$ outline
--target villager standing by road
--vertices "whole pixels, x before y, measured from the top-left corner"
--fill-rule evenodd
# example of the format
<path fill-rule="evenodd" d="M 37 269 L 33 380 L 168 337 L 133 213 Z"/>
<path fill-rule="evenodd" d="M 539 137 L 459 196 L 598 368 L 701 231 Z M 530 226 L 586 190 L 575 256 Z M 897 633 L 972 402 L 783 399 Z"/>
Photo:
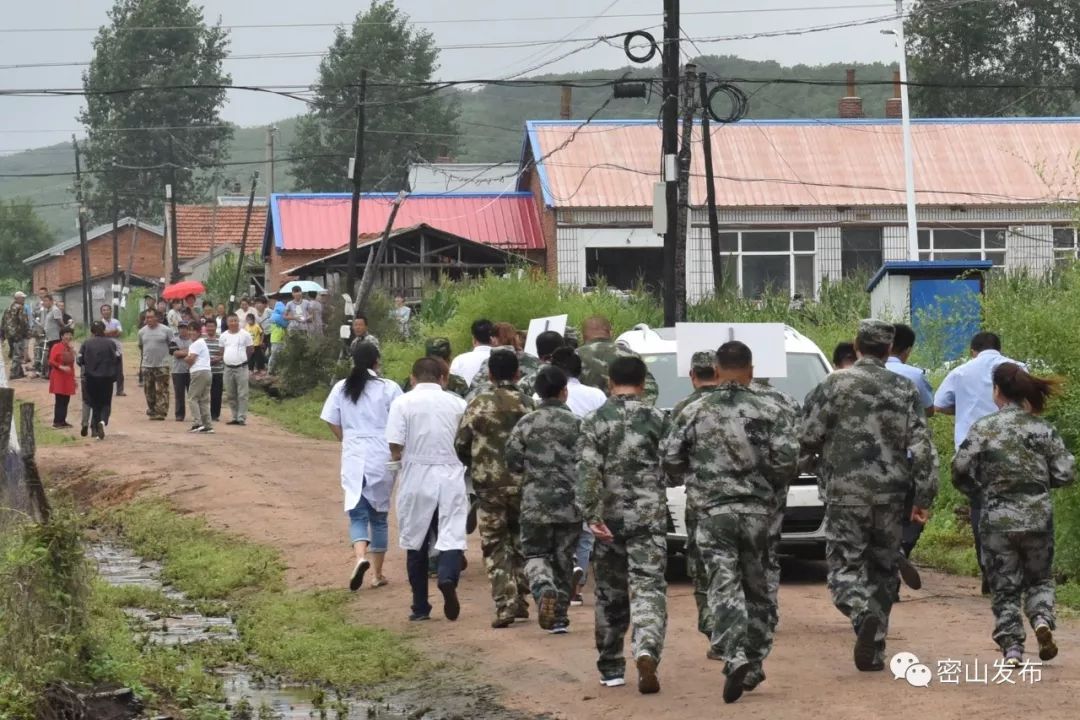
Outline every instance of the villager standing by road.
<path fill-rule="evenodd" d="M 428 599 L 428 552 L 435 534 L 434 548 L 438 553 L 438 587 L 444 597 L 444 613 L 448 620 L 456 620 L 461 612 L 456 590 L 466 543 L 466 524 L 468 509 L 464 467 L 456 455 L 454 441 L 466 404 L 464 400 L 444 390 L 446 379 L 445 365 L 435 358 L 421 358 L 414 363 L 412 370 L 413 390 L 396 399 L 391 406 L 386 432 L 393 463 L 402 463 L 397 499 L 397 515 L 401 547 L 407 551 L 408 576 L 413 595 L 411 621 L 428 620 L 432 608 Z"/>
<path fill-rule="evenodd" d="M 112 305 L 102 305 L 100 309 L 101 319 L 105 328 L 105 336 L 113 340 L 114 346 L 118 359 L 115 386 L 115 396 L 120 397 L 125 396 L 124 385 L 123 354 L 123 346 L 121 338 L 123 331 L 122 325 L 118 319 L 112 316 Z"/>
<path fill-rule="evenodd" d="M 937 492 L 937 458 L 916 387 L 908 380 L 884 368 L 894 335 L 893 325 L 871 319 L 861 321 L 854 345 L 860 358 L 850 369 L 829 375 L 806 399 L 801 432 L 802 454 L 820 457 L 819 485 L 826 503 L 828 583 L 835 606 L 851 621 L 857 637 L 853 654 L 856 667 L 863 672 L 883 670 L 889 618 L 899 582 L 897 577 L 903 517 L 909 490 L 914 482 L 914 502 L 909 513 L 912 519 L 924 523 Z"/>
<path fill-rule="evenodd" d="M 230 314 L 227 318 L 227 331 L 221 335 L 219 342 L 222 352 L 222 358 L 224 382 L 224 390 L 227 395 L 232 418 L 227 424 L 241 426 L 246 425 L 246 418 L 249 393 L 249 373 L 248 364 L 254 352 L 253 339 L 249 333 L 240 327 L 240 321 L 236 314 Z"/>
<path fill-rule="evenodd" d="M 309 334 L 314 333 L 315 321 L 315 309 L 312 301 L 305 297 L 300 285 L 294 285 L 291 289 L 292 299 L 286 304 L 284 318 L 288 323 L 287 332 L 303 332 Z"/>
<path fill-rule="evenodd" d="M 1069 485 L 1075 480 L 1075 460 L 1052 425 L 1039 417 L 1048 398 L 1057 390 L 1055 382 L 1031 376 L 1015 363 L 1002 363 L 993 370 L 993 398 L 1000 411 L 975 421 L 953 460 L 953 480 L 958 490 L 971 497 L 979 495 L 983 501 L 979 528 L 985 570 L 990 584 L 995 625 L 993 636 L 1009 666 L 1019 666 L 1023 661 L 1025 634 L 1021 606 L 1035 632 L 1041 661 L 1052 660 L 1059 652 L 1052 633 L 1056 626 L 1054 577 L 1053 572 L 1054 539 L 1051 489 Z"/>
<path fill-rule="evenodd" d="M 194 423 L 188 432 L 194 433 L 213 434 L 213 420 L 211 414 L 211 401 L 212 367 L 210 351 L 206 340 L 201 335 L 202 329 L 197 322 L 189 330 L 193 341 L 182 356 L 190 371 L 190 382 L 188 392 L 188 409 Z"/>
<path fill-rule="evenodd" d="M 218 331 L 218 323 L 215 319 L 205 323 L 203 329 L 203 338 L 209 352 L 211 367 L 210 408 L 212 421 L 216 423 L 220 420 L 220 416 L 224 391 L 224 379 L 225 365 L 223 359 L 223 352 Z"/>
<path fill-rule="evenodd" d="M 581 513 L 576 501 L 576 448 L 581 422 L 565 404 L 567 396 L 567 379 L 564 372 L 549 365 L 537 373 L 536 390 L 541 400 L 540 406 L 517 423 L 507 442 L 505 460 L 509 471 L 523 474 L 521 512 L 522 549 L 525 559 L 525 572 L 538 607 L 539 626 L 555 635 L 567 633 L 569 625 L 568 609 L 572 587 L 574 552 L 582 526 Z"/>
<path fill-rule="evenodd" d="M 582 420 L 578 472 L 578 502 L 585 520 L 597 541 L 592 553 L 596 587 L 595 632 L 601 683 L 609 687 L 623 684 L 625 671 L 624 636 L 632 624 L 632 652 L 638 673 L 638 690 L 646 695 L 660 691 L 657 669 L 663 647 L 667 621 L 666 580 L 666 485 L 660 468 L 659 445 L 664 429 L 664 414 L 641 401 L 647 369 L 640 358 L 618 358 L 610 368 L 610 396 L 602 407 Z"/>
<path fill-rule="evenodd" d="M 67 421 L 67 416 L 70 399 L 76 392 L 76 382 L 74 370 L 75 354 L 72 344 L 73 336 L 73 330 L 65 329 L 62 333 L 60 342 L 52 347 L 48 361 L 51 370 L 49 378 L 49 392 L 54 395 L 54 411 L 53 428 L 64 429 L 72 427 Z"/>
<path fill-rule="evenodd" d="M 396 384 L 379 377 L 380 359 L 378 348 L 372 345 L 360 345 L 352 354 L 352 369 L 349 376 L 334 385 L 323 407 L 321 417 L 342 444 L 340 480 L 344 493 L 344 507 L 350 522 L 350 538 L 356 559 L 349 583 L 350 591 L 361 589 L 367 569 L 374 569 L 374 588 L 388 584 L 383 572 L 383 564 L 388 545 L 388 516 L 395 475 L 387 466 L 392 458 L 385 438 L 391 403 L 403 393 Z"/>
<path fill-rule="evenodd" d="M 169 393 L 172 359 L 169 346 L 173 341 L 173 333 L 167 326 L 161 323 L 156 310 L 147 308 L 144 317 L 144 325 L 138 330 L 138 345 L 141 357 L 143 385 L 150 421 L 165 421 L 169 410 Z"/>
<path fill-rule="evenodd" d="M 711 633 L 709 658 L 725 662 L 724 702 L 732 703 L 765 680 L 763 663 L 770 652 L 773 638 L 765 563 L 768 555 L 770 517 L 777 503 L 776 497 L 798 465 L 798 444 L 794 429 L 772 402 L 749 388 L 754 373 L 751 349 L 737 340 L 722 345 L 717 352 L 718 388 L 687 406 L 675 420 L 661 447 L 661 458 L 673 484 L 685 482 L 688 512 L 693 512 L 697 525 L 695 535 L 701 565 L 709 581 L 707 600 Z"/>
<path fill-rule="evenodd" d="M 455 442 L 458 457 L 469 467 L 475 493 L 479 501 L 479 529 L 482 551 L 495 605 L 493 628 L 509 628 L 517 618 L 528 618 L 526 598 L 529 590 L 524 571 L 524 559 L 521 546 L 521 477 L 507 468 L 505 458 L 507 440 L 516 423 L 535 407 L 533 401 L 518 389 L 519 369 L 517 358 L 511 350 L 494 350 L 488 360 L 491 388 L 471 400 L 460 423 Z"/>
<path fill-rule="evenodd" d="M 59 343 L 64 326 L 62 311 L 55 305 L 52 295 L 46 294 L 41 301 L 44 338 L 45 345 L 41 354 L 41 372 L 47 378 L 50 371 L 48 358 L 53 346 Z"/>
<path fill-rule="evenodd" d="M 105 439 L 105 427 L 109 419 L 113 394 L 113 385 L 117 376 L 120 360 L 113 340 L 105 336 L 105 323 L 99 320 L 91 323 L 91 336 L 82 344 L 78 356 L 78 362 L 83 368 L 87 399 L 90 406 L 90 423 L 92 435 L 99 440 Z"/>
<path fill-rule="evenodd" d="M 183 322 L 178 325 L 178 330 L 170 345 L 171 371 L 175 407 L 174 416 L 177 423 L 186 420 L 187 395 L 191 377 L 189 368 L 184 359 L 192 341 L 192 335 L 189 322 Z"/>

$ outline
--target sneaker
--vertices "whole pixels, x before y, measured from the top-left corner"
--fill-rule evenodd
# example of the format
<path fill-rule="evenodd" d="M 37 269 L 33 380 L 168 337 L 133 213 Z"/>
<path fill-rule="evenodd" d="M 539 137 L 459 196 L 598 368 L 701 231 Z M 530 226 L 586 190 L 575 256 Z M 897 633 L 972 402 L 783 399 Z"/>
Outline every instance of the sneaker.
<path fill-rule="evenodd" d="M 447 619 L 453 621 L 457 619 L 460 614 L 460 604 L 457 596 L 455 584 L 451 581 L 443 581 L 438 584 L 438 588 L 442 592 L 444 599 L 444 614 Z"/>
<path fill-rule="evenodd" d="M 548 630 L 548 633 L 552 635 L 557 635 L 568 634 L 569 630 L 568 624 L 564 622 L 556 622 L 556 624 Z"/>
<path fill-rule="evenodd" d="M 744 664 L 728 672 L 724 685 L 723 692 L 723 698 L 724 702 L 729 704 L 737 701 L 742 695 L 744 691 L 744 683 L 747 675 L 752 667 L 747 663 Z"/>
<path fill-rule="evenodd" d="M 415 622 L 426 621 L 430 619 L 430 612 L 421 613 L 413 612 L 408 617 L 409 622 Z"/>
<path fill-rule="evenodd" d="M 105 440 L 105 427 L 104 422 L 99 421 L 95 427 L 96 437 L 100 440 Z"/>
<path fill-rule="evenodd" d="M 583 606 L 583 596 L 579 593 L 575 593 L 570 597 L 569 604 L 572 606 Z"/>
<path fill-rule="evenodd" d="M 858 671 L 874 671 L 882 669 L 876 661 L 877 651 L 876 634 L 881 625 L 878 617 L 870 615 L 866 617 L 859 627 L 853 653 L 854 661 Z"/>
<path fill-rule="evenodd" d="M 215 434 L 214 428 L 207 426 L 202 426 L 197 432 L 200 434 Z"/>
<path fill-rule="evenodd" d="M 551 630 L 555 625 L 555 618 L 557 602 L 557 595 L 556 591 L 550 589 L 544 591 L 538 603 L 538 620 L 540 628 L 546 630 Z"/>
<path fill-rule="evenodd" d="M 573 570 L 571 587 L 577 589 L 581 587 L 584 576 L 584 569 L 576 565 Z"/>
<path fill-rule="evenodd" d="M 195 424 L 190 427 L 188 432 L 192 433 L 196 433 L 200 432 L 203 428 L 203 426 L 199 424 Z"/>
<path fill-rule="evenodd" d="M 1052 631 L 1048 623 L 1044 622 L 1038 622 L 1035 628 L 1035 632 L 1038 643 L 1040 660 L 1045 661 L 1053 660 L 1058 653 L 1058 648 L 1053 638 Z"/>
<path fill-rule="evenodd" d="M 510 627 L 515 623 L 515 618 L 513 614 L 497 614 L 491 623 L 491 627 L 495 629 L 501 629 Z"/>
<path fill-rule="evenodd" d="M 912 564 L 908 558 L 901 553 L 898 556 L 898 568 L 900 576 L 904 583 L 910 588 L 914 590 L 919 590 L 922 586 L 921 577 L 916 567 Z"/>
<path fill-rule="evenodd" d="M 623 676 L 605 676 L 601 676 L 600 684 L 605 687 L 612 688 L 625 686 L 625 680 Z"/>
<path fill-rule="evenodd" d="M 660 688 L 660 684 L 657 674 L 657 660 L 650 653 L 641 653 L 636 660 L 636 665 L 638 673 L 638 689 L 641 694 L 653 694 L 659 692 Z"/>
<path fill-rule="evenodd" d="M 364 575 L 370 567 L 370 562 L 365 559 L 359 559 L 356 564 L 353 572 L 350 578 L 349 589 L 354 592 L 360 589 L 363 584 Z"/>
<path fill-rule="evenodd" d="M 748 692 L 755 690 L 766 678 L 765 673 L 760 669 L 754 669 L 748 672 L 743 682 L 743 689 Z"/>
<path fill-rule="evenodd" d="M 1004 665 L 1011 668 L 1020 667 L 1023 663 L 1023 650 L 1019 647 L 1012 647 L 1004 654 Z"/>

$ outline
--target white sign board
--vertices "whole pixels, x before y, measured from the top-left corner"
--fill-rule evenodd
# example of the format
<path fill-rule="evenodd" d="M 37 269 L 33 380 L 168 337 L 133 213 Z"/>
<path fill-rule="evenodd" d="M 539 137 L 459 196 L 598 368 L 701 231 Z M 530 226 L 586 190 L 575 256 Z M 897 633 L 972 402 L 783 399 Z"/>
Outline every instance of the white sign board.
<path fill-rule="evenodd" d="M 568 315 L 565 314 L 561 315 L 531 319 L 529 326 L 524 351 L 534 357 L 538 357 L 536 346 L 537 337 L 543 332 L 548 331 L 555 331 L 565 336 L 565 333 L 568 320 Z"/>
<path fill-rule="evenodd" d="M 680 376 L 689 376 L 692 356 L 695 352 L 706 350 L 715 351 L 726 342 L 737 340 L 749 346 L 753 355 L 754 376 L 762 378 L 787 377 L 787 358 L 785 348 L 785 325 L 777 323 L 676 323 L 677 370 Z"/>

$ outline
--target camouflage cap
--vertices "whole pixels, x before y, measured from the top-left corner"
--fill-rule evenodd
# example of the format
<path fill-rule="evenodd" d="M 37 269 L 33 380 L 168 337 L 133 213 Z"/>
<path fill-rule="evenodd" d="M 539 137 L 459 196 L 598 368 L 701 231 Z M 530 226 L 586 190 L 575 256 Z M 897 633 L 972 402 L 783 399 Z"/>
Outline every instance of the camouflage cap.
<path fill-rule="evenodd" d="M 451 344 L 449 339 L 445 337 L 436 337 L 427 339 L 425 346 L 425 352 L 428 357 L 432 356 L 439 357 L 449 360 L 451 353 Z"/>
<path fill-rule="evenodd" d="M 860 320 L 857 336 L 858 342 L 874 345 L 891 345 L 894 338 L 895 329 L 893 325 L 880 320 L 872 319 Z"/>
<path fill-rule="evenodd" d="M 696 352 L 692 355 L 691 362 L 691 370 L 712 370 L 716 365 L 717 361 L 715 352 L 706 350 Z"/>

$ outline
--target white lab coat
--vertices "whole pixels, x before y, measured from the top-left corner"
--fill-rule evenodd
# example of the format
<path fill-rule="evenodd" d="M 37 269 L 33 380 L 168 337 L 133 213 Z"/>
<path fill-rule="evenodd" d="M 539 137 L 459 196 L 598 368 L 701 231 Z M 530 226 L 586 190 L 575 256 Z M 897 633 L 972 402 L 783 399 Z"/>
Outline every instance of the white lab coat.
<path fill-rule="evenodd" d="M 345 392 L 345 380 L 340 381 L 333 387 L 323 407 L 321 419 L 342 428 L 341 483 L 344 493 L 344 507 L 346 512 L 356 507 L 363 495 L 376 511 L 385 512 L 389 510 L 394 478 L 385 465 L 390 461 L 389 448 L 385 439 L 387 422 L 392 402 L 403 393 L 401 388 L 395 383 L 378 378 L 374 376 L 368 381 L 360 398 L 354 404 Z"/>
<path fill-rule="evenodd" d="M 433 516 L 438 512 L 438 535 L 434 549 L 438 551 L 465 550 L 468 503 L 465 481 L 465 469 L 454 451 L 454 441 L 459 423 L 466 407 L 465 401 L 434 383 L 419 383 L 409 392 L 396 399 L 391 406 L 386 429 L 386 443 L 404 446 L 402 469 L 398 478 L 397 513 L 400 546 L 407 550 L 419 550 L 427 536 Z"/>

